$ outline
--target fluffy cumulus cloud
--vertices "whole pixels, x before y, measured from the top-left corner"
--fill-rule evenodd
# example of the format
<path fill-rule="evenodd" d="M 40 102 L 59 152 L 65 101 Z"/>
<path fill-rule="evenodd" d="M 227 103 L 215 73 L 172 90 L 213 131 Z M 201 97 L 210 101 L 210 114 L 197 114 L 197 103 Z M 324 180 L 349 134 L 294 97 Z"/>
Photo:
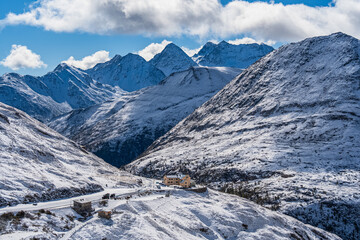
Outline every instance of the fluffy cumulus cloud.
<path fill-rule="evenodd" d="M 80 60 L 76 60 L 72 55 L 68 60 L 62 62 L 69 65 L 85 70 L 93 67 L 98 63 L 102 63 L 107 61 L 110 60 L 109 56 L 109 52 L 107 51 L 101 50 L 103 51 L 98 51 L 91 55 L 85 57 Z"/>
<path fill-rule="evenodd" d="M 25 46 L 19 45 L 12 45 L 12 48 L 10 54 L 4 59 L 0 62 L 0 64 L 13 70 L 17 70 L 21 68 L 36 68 L 47 67 L 47 65 L 42 62 L 41 59 L 40 55 L 34 53 L 29 49 Z"/>
<path fill-rule="evenodd" d="M 250 2 L 239 0 L 230 1 L 225 7 L 217 0 L 38 0 L 26 12 L 19 14 L 9 13 L 6 18 L 1 21 L 3 25 L 10 25 L 23 24 L 42 27 L 48 30 L 60 32 L 71 32 L 76 31 L 103 34 L 137 34 L 163 36 L 174 36 L 185 35 L 210 38 L 228 38 L 241 34 L 259 39 L 278 41 L 289 41 L 302 39 L 310 36 L 327 34 L 340 31 L 356 36 L 360 38 L 360 0 L 334 0 L 331 5 L 324 7 L 310 7 L 302 4 L 290 5 L 276 4 L 272 2 Z"/>
<path fill-rule="evenodd" d="M 160 43 L 152 43 L 146 47 L 142 50 L 138 51 L 137 54 L 141 56 L 146 60 L 148 61 L 152 59 L 156 54 L 161 52 L 171 41 L 164 40 Z"/>
<path fill-rule="evenodd" d="M 232 40 L 228 40 L 227 42 L 231 44 L 237 45 L 242 44 L 251 44 L 255 43 L 259 44 L 263 43 L 269 45 L 275 45 L 276 43 L 276 42 L 271 40 L 263 41 L 256 40 L 252 38 L 246 37 L 244 37 L 244 38 Z"/>

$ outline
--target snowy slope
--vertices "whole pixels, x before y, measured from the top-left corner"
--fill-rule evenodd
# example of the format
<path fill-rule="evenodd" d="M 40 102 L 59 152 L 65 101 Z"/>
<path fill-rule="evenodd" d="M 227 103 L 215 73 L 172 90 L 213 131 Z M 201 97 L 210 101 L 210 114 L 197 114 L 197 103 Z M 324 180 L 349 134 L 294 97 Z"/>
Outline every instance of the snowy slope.
<path fill-rule="evenodd" d="M 314 227 L 302 223 L 288 216 L 271 211 L 249 201 L 235 196 L 217 192 L 212 190 L 200 194 L 176 189 L 170 189 L 171 195 L 165 198 L 166 191 L 159 192 L 146 188 L 140 188 L 141 194 L 133 194 L 130 200 L 123 199 L 109 200 L 106 209 L 113 211 L 112 218 L 108 220 L 102 219 L 96 213 L 88 219 L 79 221 L 75 212 L 69 207 L 74 199 L 84 198 L 88 201 L 92 201 L 92 206 L 96 209 L 104 208 L 98 202 L 105 192 L 100 192 L 95 194 L 55 201 L 40 203 L 36 206 L 29 204 L 0 209 L 4 212 L 13 212 L 17 215 L 0 215 L 0 240 L 17 239 L 81 239 L 190 239 L 259 239 L 263 240 L 282 239 L 287 240 L 314 239 L 340 239 L 339 237 Z M 116 189 L 123 196 L 129 196 L 130 191 L 134 193 L 134 189 Z M 38 211 L 42 209 L 46 211 Z"/>
<path fill-rule="evenodd" d="M 162 52 L 155 55 L 154 58 L 149 61 L 149 63 L 153 64 L 155 66 L 159 69 L 167 76 L 171 75 L 172 73 L 186 70 L 193 66 L 197 66 L 197 62 L 196 64 L 181 48 L 172 43 L 171 43 L 166 46 Z"/>
<path fill-rule="evenodd" d="M 130 53 L 123 57 L 117 54 L 114 58 L 107 62 L 98 64 L 93 68 L 86 71 L 92 76 L 96 81 L 113 86 L 118 86 L 122 89 L 126 91 L 134 91 L 146 87 L 158 84 L 162 80 L 166 77 L 165 76 L 162 71 L 161 71 L 154 66 L 138 55 Z"/>
<path fill-rule="evenodd" d="M 312 38 L 284 46 L 267 55 L 243 72 L 216 95 L 157 141 L 137 160 L 126 167 L 134 173 L 147 176 L 161 176 L 167 172 L 174 172 L 181 169 L 190 173 L 193 177 L 229 192 L 236 192 L 240 195 L 294 216 L 300 220 L 336 233 L 346 239 L 360 239 L 360 188 L 359 184 L 360 172 L 360 41 L 342 33 L 337 33 L 329 36 Z"/>
<path fill-rule="evenodd" d="M 121 91 L 106 85 L 98 83 L 82 70 L 72 67 L 62 63 L 56 67 L 54 71 L 50 72 L 42 77 L 24 76 L 14 73 L 6 74 L 0 77 L 0 101 L 22 110 L 41 121 L 45 121 L 57 116 L 75 109 L 86 107 L 108 100 Z"/>
<path fill-rule="evenodd" d="M 238 197 L 211 191 L 203 194 L 199 194 L 182 191 L 176 191 L 169 197 L 153 199 L 150 195 L 148 200 L 141 198 L 132 200 L 115 208 L 114 211 L 121 214 L 114 214 L 111 220 L 107 220 L 96 218 L 85 224 L 72 235 L 71 239 L 167 239 L 171 240 L 178 239 L 246 239 L 272 240 L 325 239 L 341 239 L 338 237 L 321 230 L 302 223 L 290 217 L 268 210 L 248 201 Z"/>
<path fill-rule="evenodd" d="M 94 155 L 86 151 L 76 143 L 67 139 L 21 111 L 4 104 L 0 103 L 0 207 L 10 204 L 12 205 L 23 202 L 30 202 L 42 200 L 48 200 L 99 191 L 107 184 L 114 185 L 121 172 Z"/>
<path fill-rule="evenodd" d="M 227 41 L 223 41 L 217 44 L 209 42 L 203 46 L 203 47 L 198 53 L 193 56 L 193 58 L 199 65 L 204 66 L 222 66 L 240 68 L 245 69 L 256 61 L 270 52 L 274 50 L 272 47 L 264 44 L 242 44 L 236 45 L 225 42 Z"/>
<path fill-rule="evenodd" d="M 133 160 L 140 154 L 157 138 L 164 134 L 203 103 L 209 99 L 232 79 L 241 72 L 238 69 L 194 67 L 185 71 L 173 74 L 158 85 L 124 95 L 114 101 L 111 101 L 85 109 L 76 110 L 68 114 L 61 116 L 50 123 L 50 127 L 79 143 L 83 145 L 89 150 L 93 152 L 115 166 L 120 166 L 128 163 Z"/>

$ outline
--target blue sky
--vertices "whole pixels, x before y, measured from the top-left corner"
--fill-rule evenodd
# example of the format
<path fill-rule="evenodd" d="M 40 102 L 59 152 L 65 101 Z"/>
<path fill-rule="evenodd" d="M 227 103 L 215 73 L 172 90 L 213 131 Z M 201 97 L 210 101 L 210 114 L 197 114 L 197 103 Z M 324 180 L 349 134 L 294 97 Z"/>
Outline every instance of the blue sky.
<path fill-rule="evenodd" d="M 42 75 L 56 67 L 56 65 L 72 56 L 77 60 L 101 50 L 105 50 L 109 52 L 111 57 L 117 54 L 124 55 L 130 52 L 136 52 L 144 48 L 154 42 L 158 43 L 165 39 L 173 42 L 179 46 L 183 46 L 189 49 L 194 49 L 198 48 L 207 41 L 212 39 L 221 40 L 223 39 L 228 40 L 240 39 L 244 37 L 249 37 L 263 41 L 272 40 L 276 42 L 275 47 L 290 41 L 301 39 L 302 35 L 297 36 L 292 33 L 287 34 L 285 30 L 283 35 L 281 28 L 287 29 L 287 27 L 280 26 L 280 32 L 276 25 L 277 23 L 261 30 L 257 26 L 252 32 L 252 29 L 244 31 L 231 29 L 227 32 L 223 33 L 220 26 L 216 33 L 213 33 L 211 27 L 207 30 L 212 33 L 198 34 L 197 31 L 201 31 L 207 23 L 207 22 L 198 29 L 192 29 L 189 25 L 189 30 L 180 23 L 179 33 L 164 34 L 162 29 L 158 30 L 155 25 L 154 30 L 139 29 L 134 32 L 128 29 L 122 30 L 115 29 L 105 30 L 107 32 L 98 32 L 90 27 L 84 30 L 80 27 L 75 27 L 71 30 L 55 30 L 44 23 L 37 26 L 32 26 L 32 24 L 22 22 L 18 23 L 11 22 L 3 25 L 2 30 L 0 24 L 0 61 L 6 58 L 9 54 L 13 44 L 25 46 L 33 52 L 41 56 L 41 61 L 48 65 L 46 68 L 42 67 L 33 69 L 27 68 L 14 71 L 22 74 Z M 11 12 L 18 15 L 29 11 L 29 5 L 35 1 L 27 0 L 12 0 L 10 1 L 0 1 L 0 19 L 5 19 L 8 13 Z M 292 0 L 282 1 L 276 0 L 272 3 L 281 3 L 288 7 L 294 4 L 304 4 L 310 7 L 315 8 L 327 7 L 333 1 L 325 0 Z M 15 72 L 7 67 L 0 65 L 0 75 L 7 72 Z M 229 0 L 223 0 L 220 2 L 224 5 L 229 4 Z M 312 32 L 308 33 L 304 33 L 304 38 L 312 34 Z M 252 4 L 256 1 L 247 0 Z M 270 33 L 273 28 L 275 34 Z M 200 0 L 188 0 L 191 1 L 202 1 Z M 265 2 L 270 4 L 270 1 L 262 1 Z M 256 17 L 254 17 L 254 22 L 256 22 Z M 50 0 L 53 1 L 62 1 L 60 0 Z M 45 28 L 51 28 L 46 31 Z M 154 35 L 151 31 L 155 31 Z"/>

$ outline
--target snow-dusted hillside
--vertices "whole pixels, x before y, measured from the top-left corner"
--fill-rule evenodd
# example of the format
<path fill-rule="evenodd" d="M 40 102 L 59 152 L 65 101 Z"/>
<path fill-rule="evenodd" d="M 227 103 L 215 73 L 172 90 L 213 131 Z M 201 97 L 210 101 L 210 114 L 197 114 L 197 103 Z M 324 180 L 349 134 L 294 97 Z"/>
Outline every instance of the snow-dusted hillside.
<path fill-rule="evenodd" d="M 67 136 L 77 142 L 115 166 L 120 166 L 129 163 L 142 153 L 154 140 L 164 134 L 198 107 L 213 96 L 231 80 L 240 73 L 240 70 L 228 68 L 215 68 L 193 67 L 185 71 L 174 74 L 167 78 L 158 85 L 124 95 L 114 101 L 105 102 L 105 103 L 84 109 L 76 110 L 68 114 L 61 116 L 50 123 L 50 127 Z"/>
<path fill-rule="evenodd" d="M 95 81 L 87 74 L 81 70 L 62 63 L 55 68 L 55 70 L 41 77 L 24 76 L 13 73 L 3 75 L 0 79 L 0 102 L 3 102 L 26 112 L 32 116 L 40 120 L 45 121 L 55 116 L 61 115 L 74 109 L 88 107 L 95 104 L 103 102 L 110 99 L 119 92 L 121 91 L 110 86 L 99 83 Z"/>
<path fill-rule="evenodd" d="M 23 76 L 13 73 L 9 73 L 11 74 L 6 74 L 0 77 L 0 101 L 27 112 L 30 115 L 37 119 L 42 120 L 46 120 L 50 119 L 55 116 L 63 114 L 72 110 L 71 106 L 67 102 L 59 103 L 50 97 L 50 93 L 48 89 L 44 83 L 36 77 L 28 76 Z M 24 81 L 24 78 L 32 78 L 31 81 L 38 84 L 39 88 L 34 90 L 25 83 L 30 80 Z M 37 92 L 41 89 L 41 93 Z"/>
<path fill-rule="evenodd" d="M 194 178 L 230 192 L 234 192 L 296 217 L 300 220 L 336 233 L 345 239 L 360 239 L 360 184 L 360 41 L 350 36 L 340 33 L 328 36 L 312 38 L 296 43 L 288 44 L 269 54 L 248 68 L 211 99 L 153 144 L 142 156 L 127 167 L 132 173 L 154 177 L 169 172 L 176 172 L 180 169 L 191 174 Z"/>
<path fill-rule="evenodd" d="M 199 65 L 204 66 L 221 66 L 239 68 L 245 69 L 256 61 L 270 52 L 274 50 L 272 47 L 264 44 L 242 44 L 236 45 L 225 42 L 227 41 L 223 41 L 217 44 L 209 42 L 203 46 L 203 47 L 198 53 L 193 56 L 193 58 Z"/>
<path fill-rule="evenodd" d="M 154 66 L 138 55 L 130 53 L 123 57 L 117 54 L 114 58 L 107 62 L 98 64 L 93 68 L 86 71 L 92 76 L 96 81 L 113 86 L 117 86 L 126 91 L 134 91 L 146 87 L 158 84 L 162 80 L 166 77 L 165 76 L 162 71 L 161 71 Z"/>
<path fill-rule="evenodd" d="M 172 43 L 171 43 L 166 46 L 162 52 L 155 55 L 154 58 L 148 62 L 152 64 L 162 71 L 166 76 L 168 76 L 175 72 L 178 72 L 186 70 L 193 66 L 197 66 L 197 63 L 196 63 L 180 48 L 174 44 Z"/>
<path fill-rule="evenodd" d="M 320 240 L 340 240 L 339 237 L 314 227 L 302 223 L 288 216 L 271 211 L 251 202 L 232 195 L 221 193 L 211 190 L 202 194 L 175 189 L 164 190 L 145 188 L 140 188 L 139 194 L 133 194 L 129 200 L 122 199 L 108 200 L 106 209 L 112 210 L 112 216 L 109 220 L 101 218 L 96 214 L 84 220 L 77 219 L 79 215 L 69 207 L 71 200 L 82 198 L 89 200 L 93 199 L 93 207 L 97 210 L 103 208 L 95 199 L 105 192 L 75 198 L 41 203 L 36 206 L 30 205 L 24 205 L 7 208 L 11 213 L 0 215 L 0 240 L 17 239 L 92 239 L 176 239 L 249 239 L 270 240 L 274 239 L 295 240 L 303 239 Z M 124 188 L 116 190 L 126 196 L 126 191 L 133 191 L 138 189 L 129 189 Z M 171 191 L 170 197 L 165 196 L 168 191 Z M 25 213 L 19 210 L 24 209 Z"/>
<path fill-rule="evenodd" d="M 110 186 L 115 184 L 121 174 L 120 171 L 106 163 L 101 159 L 90 153 L 85 150 L 79 145 L 57 133 L 21 111 L 4 104 L 0 103 L 0 207 L 10 204 L 11 205 L 23 202 L 30 202 L 42 200 L 48 200 L 99 191 L 107 184 Z"/>

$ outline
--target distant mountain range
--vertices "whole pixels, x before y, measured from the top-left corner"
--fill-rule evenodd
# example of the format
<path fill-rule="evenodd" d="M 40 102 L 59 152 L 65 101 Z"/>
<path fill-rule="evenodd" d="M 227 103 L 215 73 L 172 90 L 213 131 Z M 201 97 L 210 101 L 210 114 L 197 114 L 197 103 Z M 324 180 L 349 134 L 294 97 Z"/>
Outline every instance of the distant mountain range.
<path fill-rule="evenodd" d="M 121 92 L 121 90 L 95 81 L 85 72 L 77 68 L 69 66 L 63 63 L 54 68 L 56 69 L 41 77 L 25 76 L 13 73 L 3 75 L 0 79 L 0 102 L 5 103 L 24 111 L 41 121 L 46 121 L 54 117 L 72 110 L 86 107 L 106 101 L 113 97 Z"/>
<path fill-rule="evenodd" d="M 191 113 L 198 107 L 209 99 L 228 83 L 232 79 L 241 72 L 239 69 L 223 68 L 191 67 L 190 69 L 172 74 L 158 85 L 150 87 L 121 96 L 113 101 L 109 101 L 83 109 L 75 110 L 52 121 L 49 125 L 52 128 L 84 146 L 91 151 L 113 165 L 119 167 L 130 162 L 140 155 L 153 141 L 164 134 L 180 121 Z"/>
<path fill-rule="evenodd" d="M 123 57 L 117 55 L 108 62 L 98 64 L 94 67 L 85 71 L 62 63 L 56 67 L 53 71 L 41 77 L 28 76 L 24 76 L 14 73 L 4 74 L 0 79 L 0 102 L 3 102 L 26 112 L 37 119 L 44 122 L 75 109 L 79 109 L 89 107 L 118 97 L 126 91 L 129 92 L 138 90 L 142 88 L 159 84 L 167 76 L 179 71 L 183 71 L 198 65 L 180 48 L 173 44 L 168 44 L 162 52 L 156 55 L 149 62 L 145 61 L 142 57 L 134 54 L 129 54 Z M 237 46 L 228 44 L 233 48 L 244 48 L 242 45 Z M 232 61 L 244 61 L 240 58 L 237 58 Z M 239 63 L 243 67 L 245 63 Z M 211 66 L 218 66 L 215 63 Z M 258 53 L 254 54 L 261 57 Z"/>
<path fill-rule="evenodd" d="M 328 36 L 311 38 L 297 43 L 288 44 L 270 53 L 245 70 L 212 98 L 156 141 L 135 161 L 125 168 L 133 173 L 154 178 L 181 171 L 192 175 L 195 179 L 227 192 L 233 192 L 293 216 L 304 222 L 320 227 L 337 234 L 345 239 L 360 239 L 360 184 L 360 41 L 350 36 L 340 33 Z"/>

